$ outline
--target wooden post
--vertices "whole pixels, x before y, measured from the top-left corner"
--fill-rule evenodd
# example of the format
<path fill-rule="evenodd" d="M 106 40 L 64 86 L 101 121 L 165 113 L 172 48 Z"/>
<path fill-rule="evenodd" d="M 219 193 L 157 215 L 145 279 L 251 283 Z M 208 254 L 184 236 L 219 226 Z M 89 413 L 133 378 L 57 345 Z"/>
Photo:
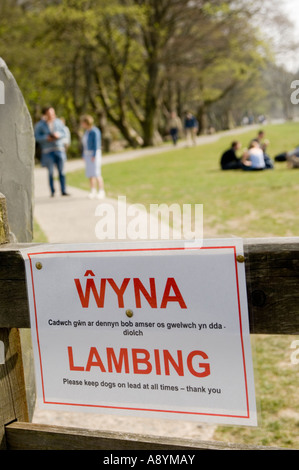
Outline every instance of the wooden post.
<path fill-rule="evenodd" d="M 1 351 L 4 347 L 4 357 L 1 357 L 0 370 L 0 450 L 6 449 L 5 426 L 14 421 L 18 420 L 28 422 L 28 414 L 22 357 L 21 346 L 19 331 L 17 328 L 0 328 L 0 335 Z M 6 205 L 5 197 L 1 193 L 0 198 L 0 244 L 4 244 L 9 242 L 9 229 L 8 229 Z"/>
<path fill-rule="evenodd" d="M 7 217 L 6 199 L 2 193 L 0 193 L 0 244 L 8 243 L 9 241 L 9 229 Z"/>
<path fill-rule="evenodd" d="M 33 127 L 31 117 L 22 93 L 18 86 L 15 79 L 3 59 L 0 56 L 0 81 L 3 85 L 3 89 L 4 99 L 0 105 L 0 128 L 1 142 L 0 165 L 0 191 L 6 196 L 7 214 L 10 231 L 19 243 L 27 243 L 32 241 L 33 233 L 33 219 L 32 215 L 33 201 L 34 175 L 34 164 L 35 144 Z"/>

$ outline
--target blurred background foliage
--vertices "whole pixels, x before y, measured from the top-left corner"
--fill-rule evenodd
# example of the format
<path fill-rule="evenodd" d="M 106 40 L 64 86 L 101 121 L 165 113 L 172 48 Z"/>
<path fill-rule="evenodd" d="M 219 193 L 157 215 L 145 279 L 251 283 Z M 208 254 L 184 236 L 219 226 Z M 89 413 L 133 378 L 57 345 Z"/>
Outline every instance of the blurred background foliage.
<path fill-rule="evenodd" d="M 154 145 L 163 141 L 169 130 L 167 124 L 171 111 L 175 111 L 182 119 L 188 109 L 196 116 L 201 134 L 234 127 L 262 115 L 272 118 L 292 119 L 296 110 L 290 103 L 290 84 L 296 73 L 277 60 L 278 56 L 297 47 L 292 38 L 292 25 L 281 9 L 282 2 L 263 0 L 146 0 L 2 0 L 0 4 L 0 54 L 14 75 L 24 95 L 34 122 L 40 118 L 42 106 L 52 104 L 58 115 L 65 118 L 72 133 L 74 142 L 79 142 L 79 116 L 83 113 L 92 113 L 103 134 L 104 150 L 109 151 L 111 141 L 122 141 L 124 146 L 136 147 Z"/>

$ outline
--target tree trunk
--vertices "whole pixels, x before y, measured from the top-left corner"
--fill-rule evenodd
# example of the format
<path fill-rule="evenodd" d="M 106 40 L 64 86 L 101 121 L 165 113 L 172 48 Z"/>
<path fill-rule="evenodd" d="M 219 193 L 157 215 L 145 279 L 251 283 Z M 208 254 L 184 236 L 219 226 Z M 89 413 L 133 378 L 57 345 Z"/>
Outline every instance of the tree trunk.
<path fill-rule="evenodd" d="M 145 112 L 143 126 L 143 139 L 144 141 L 143 146 L 153 146 L 156 127 L 156 120 L 158 105 L 158 93 L 157 89 L 158 82 L 159 68 L 156 57 L 154 56 L 150 58 L 148 66 L 148 81 L 145 100 Z"/>
<path fill-rule="evenodd" d="M 121 110 L 117 115 L 111 111 L 112 106 L 110 104 L 110 100 L 106 89 L 100 77 L 100 74 L 95 72 L 94 74 L 96 83 L 98 87 L 99 96 L 102 102 L 105 112 L 107 116 L 110 120 L 119 130 L 122 134 L 124 138 L 128 143 L 131 147 L 135 148 L 140 147 L 143 143 L 143 141 L 136 131 L 132 127 L 129 123 L 123 108 L 125 104 L 121 101 L 119 103 Z M 123 100 L 123 96 L 120 92 L 118 96 L 119 100 Z"/>
<path fill-rule="evenodd" d="M 197 116 L 199 132 L 199 134 L 207 134 L 208 132 L 208 124 L 207 107 L 205 102 L 203 102 L 199 107 L 198 109 Z"/>

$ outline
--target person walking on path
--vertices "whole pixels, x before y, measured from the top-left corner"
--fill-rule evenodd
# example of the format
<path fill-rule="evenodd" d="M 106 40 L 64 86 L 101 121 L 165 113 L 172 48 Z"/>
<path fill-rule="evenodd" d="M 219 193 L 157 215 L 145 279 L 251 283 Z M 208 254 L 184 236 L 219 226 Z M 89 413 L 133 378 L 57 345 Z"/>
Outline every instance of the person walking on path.
<path fill-rule="evenodd" d="M 186 115 L 184 123 L 185 132 L 186 134 L 187 146 L 190 146 L 191 144 L 196 145 L 196 136 L 198 125 L 196 118 L 189 111 Z"/>
<path fill-rule="evenodd" d="M 176 112 L 172 112 L 168 123 L 169 131 L 173 144 L 176 145 L 179 137 L 179 133 L 181 132 L 182 128 L 181 120 L 180 119 L 177 115 Z"/>
<path fill-rule="evenodd" d="M 55 194 L 54 179 L 54 168 L 56 165 L 59 175 L 60 187 L 62 196 L 68 196 L 66 189 L 66 180 L 64 170 L 64 164 L 66 159 L 65 144 L 65 138 L 66 138 L 64 125 L 62 121 L 56 117 L 55 111 L 53 107 L 47 107 L 42 110 L 43 118 L 35 125 L 35 138 L 37 142 L 41 147 L 41 162 L 42 166 L 47 168 L 49 173 L 49 184 L 52 198 Z"/>
<path fill-rule="evenodd" d="M 90 182 L 90 192 L 89 197 L 102 199 L 105 197 L 104 184 L 103 178 L 101 174 L 101 163 L 102 159 L 101 144 L 101 132 L 94 124 L 93 116 L 85 115 L 81 117 L 80 122 L 82 127 L 85 131 L 82 141 L 83 147 L 83 157 L 85 164 L 86 175 Z"/>

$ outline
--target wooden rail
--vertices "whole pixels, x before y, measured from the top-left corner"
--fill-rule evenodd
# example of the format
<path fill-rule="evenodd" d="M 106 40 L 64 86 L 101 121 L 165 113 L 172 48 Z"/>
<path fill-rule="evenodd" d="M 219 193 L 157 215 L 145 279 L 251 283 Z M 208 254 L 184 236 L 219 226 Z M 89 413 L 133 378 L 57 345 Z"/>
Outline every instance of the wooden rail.
<path fill-rule="evenodd" d="M 245 239 L 244 243 L 246 276 L 250 322 L 250 332 L 254 334 L 299 334 L 299 328 L 299 242 L 299 238 L 257 239 Z M 14 245 L 6 244 L 0 246 L 0 327 L 30 328 L 30 323 L 25 274 L 25 266 L 20 250 L 24 245 Z"/>
<path fill-rule="evenodd" d="M 48 426 L 37 424 L 18 422 L 6 426 L 6 437 L 8 449 L 13 450 L 75 450 L 136 451 L 144 450 L 145 451 L 184 451 L 207 450 L 269 450 L 269 447 L 259 446 L 250 446 L 211 441 L 201 441 L 190 439 L 159 437 L 138 434 L 112 432 L 94 431 L 70 427 Z M 279 449 L 271 447 L 272 450 Z"/>

